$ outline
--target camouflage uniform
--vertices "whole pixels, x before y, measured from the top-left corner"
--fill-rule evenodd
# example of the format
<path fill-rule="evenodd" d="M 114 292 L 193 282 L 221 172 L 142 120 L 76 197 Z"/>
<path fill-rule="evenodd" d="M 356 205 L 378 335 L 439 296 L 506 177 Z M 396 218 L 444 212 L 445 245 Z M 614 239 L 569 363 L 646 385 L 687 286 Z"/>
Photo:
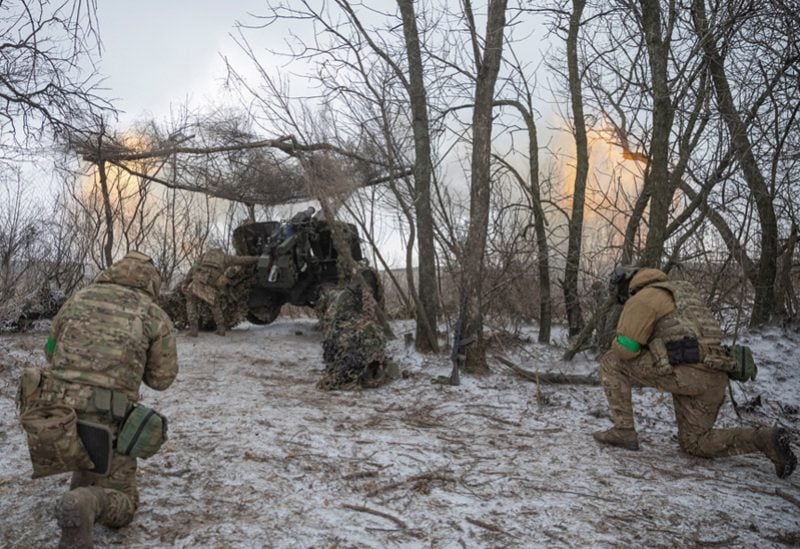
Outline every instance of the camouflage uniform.
<path fill-rule="evenodd" d="M 225 275 L 229 267 L 252 265 L 260 259 L 256 256 L 233 256 L 226 254 L 222 249 L 216 248 L 208 251 L 195 263 L 183 285 L 186 302 L 186 313 L 190 331 L 190 335 L 197 335 L 199 324 L 198 306 L 200 301 L 204 302 L 210 307 L 218 335 L 224 335 L 226 327 L 224 314 L 219 302 L 219 291 L 225 287 L 231 280 Z"/>
<path fill-rule="evenodd" d="M 379 306 L 370 290 L 354 283 L 344 287 L 326 290 L 317 305 L 324 337 L 323 344 L 323 359 L 325 363 L 325 374 L 318 384 L 320 388 L 329 389 L 359 386 L 372 387 L 382 384 L 397 376 L 396 366 L 389 361 L 385 355 L 386 337 L 378 320 L 376 308 Z"/>
<path fill-rule="evenodd" d="M 93 283 L 76 293 L 61 309 L 53 322 L 45 353 L 51 367 L 43 371 L 38 402 L 26 404 L 31 407 L 39 403 L 63 403 L 75 409 L 79 418 L 108 426 L 115 436 L 121 424 L 96 408 L 95 392 L 101 389 L 123 394 L 129 403 L 138 402 L 141 381 L 157 391 L 169 388 L 177 375 L 178 365 L 173 325 L 166 313 L 155 304 L 160 285 L 160 277 L 148 257 L 137 252 L 131 252 L 97 277 Z M 99 498 L 92 501 L 98 521 L 110 527 L 123 527 L 131 521 L 139 501 L 136 479 L 136 458 L 114 453 L 110 475 L 104 477 L 88 472 L 75 472 L 72 477 L 70 494 L 83 487 L 96 487 L 103 490 L 93 492 Z"/>
<path fill-rule="evenodd" d="M 784 458 L 790 462 L 793 457 L 786 442 L 784 448 L 775 448 L 772 439 L 777 436 L 776 430 L 747 428 L 713 429 L 729 381 L 726 373 L 710 366 L 712 357 L 719 357 L 725 354 L 721 347 L 722 334 L 719 324 L 705 305 L 697 296 L 697 287 L 686 281 L 669 281 L 666 274 L 656 269 L 641 269 L 630 280 L 631 296 L 626 302 L 619 320 L 612 348 L 600 360 L 600 376 L 609 404 L 614 426 L 611 430 L 594 434 L 599 441 L 638 450 L 631 396 L 631 385 L 649 386 L 672 393 L 678 429 L 678 438 L 681 448 L 689 454 L 710 458 L 763 451 L 774 461 L 775 454 L 784 451 Z M 700 353 L 695 361 L 672 365 L 659 350 L 688 336 L 697 340 Z M 792 466 L 779 470 L 791 472 Z"/>

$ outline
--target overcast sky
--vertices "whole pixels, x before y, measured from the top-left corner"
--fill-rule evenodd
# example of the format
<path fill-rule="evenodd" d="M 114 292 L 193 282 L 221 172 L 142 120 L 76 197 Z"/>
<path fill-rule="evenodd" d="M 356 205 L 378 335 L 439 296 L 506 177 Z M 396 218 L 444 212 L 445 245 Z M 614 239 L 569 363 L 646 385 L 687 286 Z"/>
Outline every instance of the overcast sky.
<path fill-rule="evenodd" d="M 150 116 L 162 118 L 169 114 L 170 105 L 178 106 L 188 100 L 193 104 L 200 104 L 207 98 L 215 95 L 224 76 L 224 65 L 219 54 L 238 56 L 237 48 L 229 36 L 237 20 L 247 19 L 247 12 L 263 13 L 264 0 L 138 0 L 138 1 L 98 2 L 98 20 L 104 49 L 99 65 L 100 72 L 106 76 L 104 86 L 117 107 L 123 111 L 120 122 L 123 127 L 135 120 Z"/>

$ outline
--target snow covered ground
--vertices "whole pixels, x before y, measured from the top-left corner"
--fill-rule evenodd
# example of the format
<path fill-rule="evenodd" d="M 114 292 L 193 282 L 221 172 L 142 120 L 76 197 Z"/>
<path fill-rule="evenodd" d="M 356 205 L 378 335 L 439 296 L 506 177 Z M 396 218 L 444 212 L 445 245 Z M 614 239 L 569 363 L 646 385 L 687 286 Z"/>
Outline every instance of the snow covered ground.
<path fill-rule="evenodd" d="M 170 418 L 170 439 L 158 455 L 140 463 L 141 506 L 133 523 L 119 531 L 96 527 L 98 546 L 155 547 L 558 547 L 615 546 L 686 547 L 696 546 L 773 547 L 800 545 L 800 471 L 787 480 L 778 479 L 766 457 L 754 455 L 708 461 L 685 455 L 678 449 L 670 396 L 647 389 L 634 390 L 642 451 L 634 452 L 597 446 L 590 433 L 610 425 L 600 386 L 535 385 L 497 363 L 488 377 L 463 379 L 459 388 L 431 383 L 433 377 L 450 373 L 446 356 L 421 357 L 403 343 L 408 323 L 394 323 L 397 336 L 390 351 L 406 375 L 384 388 L 357 391 L 323 392 L 314 387 L 322 372 L 321 336 L 311 319 L 281 319 L 269 326 L 242 325 L 223 338 L 204 332 L 196 340 L 179 335 L 180 375 L 167 392 L 143 391 L 143 400 Z M 31 481 L 24 434 L 17 421 L 13 403 L 19 371 L 27 365 L 44 365 L 41 347 L 47 334 L 41 332 L 0 336 L 0 544 L 5 547 L 52 547 L 59 533 L 51 510 L 68 483 L 67 475 Z M 761 397 L 761 404 L 739 419 L 727 401 L 717 425 L 729 426 L 779 423 L 791 429 L 797 453 L 800 437 L 800 334 L 771 331 L 747 335 L 761 367 L 757 382 L 733 387 L 739 404 Z M 588 374 L 596 367 L 589 356 L 563 364 L 560 349 L 529 343 L 498 350 L 525 368 Z"/>

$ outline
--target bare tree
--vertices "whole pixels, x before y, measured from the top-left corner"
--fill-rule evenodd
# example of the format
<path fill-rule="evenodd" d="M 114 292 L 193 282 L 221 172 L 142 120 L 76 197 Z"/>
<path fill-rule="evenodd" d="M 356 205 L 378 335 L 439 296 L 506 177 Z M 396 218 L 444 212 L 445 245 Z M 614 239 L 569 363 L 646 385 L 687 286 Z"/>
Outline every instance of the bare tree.
<path fill-rule="evenodd" d="M 482 49 L 470 1 L 465 0 L 464 6 L 473 48 L 476 74 L 472 121 L 472 142 L 469 226 L 463 254 L 463 272 L 461 285 L 462 306 L 467 308 L 464 338 L 475 338 L 475 342 L 467 348 L 464 363 L 465 371 L 475 374 L 487 372 L 485 341 L 483 337 L 482 279 L 489 217 L 491 180 L 490 172 L 491 156 L 491 142 L 495 86 L 500 69 L 506 22 L 506 0 L 489 0 L 484 43 Z"/>
<path fill-rule="evenodd" d="M 25 191 L 18 171 L 13 174 L 13 180 L 0 181 L 2 193 L 0 202 L 3 206 L 0 212 L 0 304 L 0 319 L 4 320 L 21 313 L 25 302 L 37 289 L 36 271 L 41 268 L 35 261 L 42 258 L 37 248 L 41 245 L 39 231 L 42 212 L 37 212 L 35 204 Z"/>
<path fill-rule="evenodd" d="M 423 74 L 423 64 L 413 0 L 398 0 L 398 5 L 402 16 L 405 41 L 408 59 L 408 81 L 407 85 L 412 114 L 415 151 L 414 169 L 416 222 L 418 231 L 419 306 L 418 316 L 423 320 L 417 322 L 417 350 L 438 352 L 438 339 L 436 335 L 437 315 L 436 272 L 433 221 L 431 201 L 432 156 L 426 92 Z"/>
<path fill-rule="evenodd" d="M 110 106 L 98 93 L 98 79 L 92 69 L 92 56 L 100 49 L 97 31 L 95 0 L 68 0 L 61 2 L 51 2 L 43 0 L 12 0 L 4 2 L 0 14 L 0 34 L 3 38 L 0 48 L 0 126 L 4 140 L 10 137 L 18 142 L 25 140 L 28 135 L 40 136 L 46 130 L 62 133 L 84 128 L 91 123 L 92 115 L 109 110 Z M 6 148 L 12 144 L 5 140 L 1 145 Z"/>
<path fill-rule="evenodd" d="M 589 169 L 589 160 L 588 143 L 583 103 L 582 78 L 578 55 L 578 41 L 585 0 L 573 0 L 566 43 L 569 86 L 572 110 L 573 133 L 576 147 L 576 164 L 572 198 L 572 208 L 568 230 L 568 245 L 564 275 L 563 287 L 569 335 L 577 335 L 583 327 L 583 322 L 580 305 L 578 276 L 580 268 L 586 188 Z"/>
<path fill-rule="evenodd" d="M 734 154 L 754 199 L 759 216 L 761 237 L 760 241 L 761 249 L 758 272 L 753 282 L 755 289 L 755 300 L 750 323 L 756 326 L 770 321 L 775 304 L 774 286 L 777 272 L 778 231 L 772 196 L 753 151 L 753 147 L 748 136 L 748 130 L 737 109 L 726 73 L 724 60 L 717 46 L 718 33 L 729 31 L 724 26 L 715 32 L 710 26 L 706 16 L 704 0 L 692 0 L 692 14 L 716 95 L 718 108 L 728 129 Z M 745 7 L 737 17 L 750 17 L 749 9 Z M 732 21 L 723 21 L 728 25 L 737 25 L 736 19 Z M 795 43 L 794 59 L 800 59 L 797 55 L 797 47 Z"/>

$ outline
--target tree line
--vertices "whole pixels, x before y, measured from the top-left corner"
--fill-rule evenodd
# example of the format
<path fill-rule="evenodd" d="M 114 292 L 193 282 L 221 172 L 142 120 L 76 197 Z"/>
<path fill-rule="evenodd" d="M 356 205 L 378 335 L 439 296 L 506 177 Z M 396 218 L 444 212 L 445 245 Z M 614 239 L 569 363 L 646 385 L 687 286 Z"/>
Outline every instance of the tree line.
<path fill-rule="evenodd" d="M 114 128 L 113 106 L 100 99 L 91 78 L 82 83 L 69 78 L 71 64 L 49 66 L 63 77 L 64 100 L 49 102 L 28 89 L 35 102 L 5 100 L 4 136 L 4 182 L 19 198 L 26 188 L 12 161 L 33 134 L 55 133 L 59 157 L 57 214 L 23 212 L 26 200 L 4 202 L 0 228 L 2 292 L 11 289 L 25 257 L 63 248 L 64 258 L 51 264 L 105 267 L 128 248 L 139 247 L 152 254 L 167 280 L 175 278 L 209 241 L 226 245 L 230 231 L 241 221 L 271 219 L 279 204 L 316 199 L 327 213 L 356 222 L 371 247 L 373 263 L 389 272 L 405 310 L 416 318 L 416 347 L 421 351 L 440 350 L 439 326 L 464 313 L 465 369 L 478 373 L 486 369 L 485 317 L 513 308 L 509 295 L 528 302 L 543 342 L 551 342 L 553 323 L 564 321 L 580 346 L 590 332 L 601 334 L 615 316 L 603 289 L 614 262 L 656 267 L 694 279 L 707 290 L 709 303 L 725 321 L 756 326 L 797 318 L 798 167 L 800 144 L 797 85 L 800 54 L 798 5 L 784 0 L 718 2 L 702 0 L 581 0 L 487 1 L 398 0 L 373 7 L 351 0 L 269 2 L 260 13 L 242 20 L 231 34 L 250 65 L 226 64 L 233 105 L 182 112 L 169 121 L 143 121 L 135 128 Z M 96 25 L 92 3 L 73 1 L 56 14 L 73 56 L 91 57 Z M 382 240 L 388 231 L 403 236 L 403 276 L 394 271 Z M 286 36 L 281 49 L 262 50 L 260 36 Z M 7 39 L 25 19 L 2 19 Z M 15 94 L 9 75 L 0 79 L 0 95 Z M 49 3 L 18 2 L 15 6 L 47 8 Z"/>

